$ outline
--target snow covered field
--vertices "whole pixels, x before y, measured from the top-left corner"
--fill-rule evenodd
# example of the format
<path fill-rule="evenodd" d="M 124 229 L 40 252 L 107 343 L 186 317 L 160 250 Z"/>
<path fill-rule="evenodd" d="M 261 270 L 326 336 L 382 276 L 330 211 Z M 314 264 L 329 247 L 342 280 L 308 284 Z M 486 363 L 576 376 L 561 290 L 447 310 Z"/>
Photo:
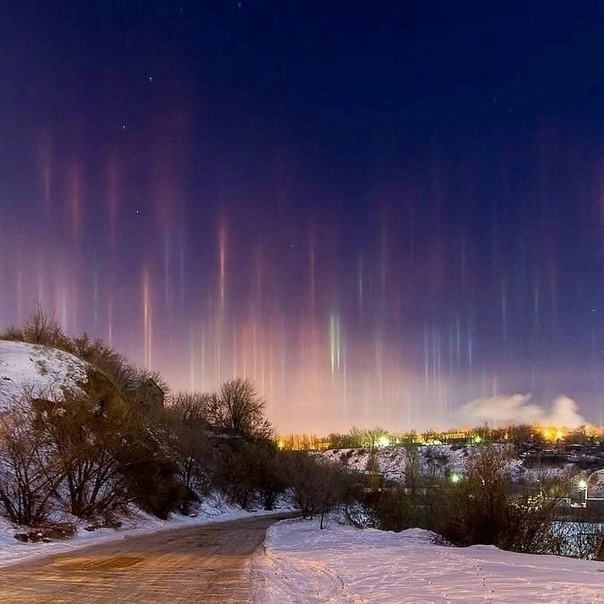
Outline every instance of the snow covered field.
<path fill-rule="evenodd" d="M 434 544 L 429 533 L 414 528 L 397 534 L 368 529 L 362 530 L 334 524 L 321 532 L 316 522 L 297 519 L 283 521 L 268 530 L 264 555 L 259 555 L 254 562 L 256 581 L 255 602 L 268 604 L 297 603 L 429 603 L 452 602 L 476 603 L 483 602 L 536 602 L 586 604 L 604 601 L 604 563 L 566 558 L 520 554 L 503 551 L 491 546 L 474 546 L 467 548 L 454 548 Z"/>

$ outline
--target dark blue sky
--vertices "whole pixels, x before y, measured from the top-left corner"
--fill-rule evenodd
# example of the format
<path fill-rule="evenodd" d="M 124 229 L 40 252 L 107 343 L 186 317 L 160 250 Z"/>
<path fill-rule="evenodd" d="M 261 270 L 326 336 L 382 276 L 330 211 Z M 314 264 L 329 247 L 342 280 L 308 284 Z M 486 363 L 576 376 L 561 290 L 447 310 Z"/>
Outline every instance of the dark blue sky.
<path fill-rule="evenodd" d="M 558 394 L 573 397 L 588 422 L 602 421 L 604 162 L 604 16 L 599 2 L 260 2 L 32 2 L 0 7 L 0 208 L 0 324 L 23 322 L 39 300 L 71 332 L 87 331 L 106 339 L 138 362 L 160 369 L 174 388 L 208 389 L 236 373 L 254 378 L 268 398 L 271 417 L 279 429 L 316 431 L 380 424 L 395 429 L 460 425 L 467 420 L 458 409 L 476 398 L 533 393 L 533 403 L 547 407 Z"/>

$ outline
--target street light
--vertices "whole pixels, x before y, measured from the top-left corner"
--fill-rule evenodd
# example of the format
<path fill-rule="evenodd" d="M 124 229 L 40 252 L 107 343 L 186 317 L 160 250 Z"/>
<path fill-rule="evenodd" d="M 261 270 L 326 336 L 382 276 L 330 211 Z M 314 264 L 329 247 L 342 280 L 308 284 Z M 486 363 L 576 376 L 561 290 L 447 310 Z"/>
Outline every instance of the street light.
<path fill-rule="evenodd" d="M 382 448 L 389 447 L 391 443 L 391 441 L 390 437 L 386 435 L 383 435 L 378 438 L 378 442 L 377 443 L 379 448 Z"/>

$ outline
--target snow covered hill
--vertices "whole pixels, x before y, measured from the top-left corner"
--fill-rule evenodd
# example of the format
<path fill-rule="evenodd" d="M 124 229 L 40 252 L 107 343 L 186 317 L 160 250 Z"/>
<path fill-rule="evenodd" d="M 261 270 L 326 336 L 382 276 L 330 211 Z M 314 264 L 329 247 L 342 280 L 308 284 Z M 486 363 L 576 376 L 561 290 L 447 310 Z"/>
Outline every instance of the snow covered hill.
<path fill-rule="evenodd" d="M 404 484 L 407 465 L 417 463 L 424 475 L 432 474 L 438 476 L 454 472 L 461 472 L 468 453 L 467 448 L 453 448 L 447 445 L 437 445 L 435 446 L 420 446 L 407 449 L 403 447 L 387 447 L 378 449 L 372 453 L 365 449 L 353 449 L 331 450 L 325 452 L 324 456 L 327 460 L 340 463 L 352 470 L 362 472 L 370 470 L 383 474 L 385 480 Z"/>
<path fill-rule="evenodd" d="M 328 461 L 341 464 L 352 470 L 360 472 L 371 471 L 381 473 L 387 482 L 404 484 L 409 464 L 416 465 L 423 476 L 445 477 L 463 473 L 466 461 L 472 450 L 472 445 L 431 445 L 413 447 L 409 449 L 402 447 L 386 447 L 378 449 L 372 453 L 365 449 L 338 449 L 325 451 L 322 455 Z M 517 479 L 523 477 L 532 479 L 535 473 L 523 466 L 521 460 L 511 460 L 509 465 L 512 476 Z"/>
<path fill-rule="evenodd" d="M 73 355 L 63 351 L 43 346 L 19 342 L 0 340 L 0 411 L 7 409 L 12 402 L 21 398 L 26 389 L 31 396 L 38 397 L 45 397 L 60 396 L 62 388 L 73 389 L 77 387 L 78 382 L 86 381 L 86 371 L 89 366 L 86 362 Z"/>

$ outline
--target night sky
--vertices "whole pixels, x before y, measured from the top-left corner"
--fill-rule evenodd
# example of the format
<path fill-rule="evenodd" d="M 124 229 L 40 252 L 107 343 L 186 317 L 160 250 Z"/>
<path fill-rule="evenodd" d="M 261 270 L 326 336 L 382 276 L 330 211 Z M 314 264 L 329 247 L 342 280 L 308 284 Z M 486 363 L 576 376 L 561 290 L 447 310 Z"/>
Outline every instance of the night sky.
<path fill-rule="evenodd" d="M 548 413 L 556 396 L 570 396 L 587 422 L 602 424 L 604 340 L 604 11 L 600 2 L 461 2 L 333 2 L 306 0 L 60 1 L 5 2 L 0 9 L 0 327 L 23 323 L 40 303 L 71 335 L 86 331 L 107 341 L 136 363 L 161 371 L 172 389 L 210 390 L 232 376 L 251 377 L 268 401 L 268 416 L 280 432 L 347 430 L 354 425 L 399 430 L 454 427 L 467 423 L 465 403 L 482 399 L 489 412 L 469 419 L 494 422 L 504 409 L 520 420 L 527 407 Z"/>

